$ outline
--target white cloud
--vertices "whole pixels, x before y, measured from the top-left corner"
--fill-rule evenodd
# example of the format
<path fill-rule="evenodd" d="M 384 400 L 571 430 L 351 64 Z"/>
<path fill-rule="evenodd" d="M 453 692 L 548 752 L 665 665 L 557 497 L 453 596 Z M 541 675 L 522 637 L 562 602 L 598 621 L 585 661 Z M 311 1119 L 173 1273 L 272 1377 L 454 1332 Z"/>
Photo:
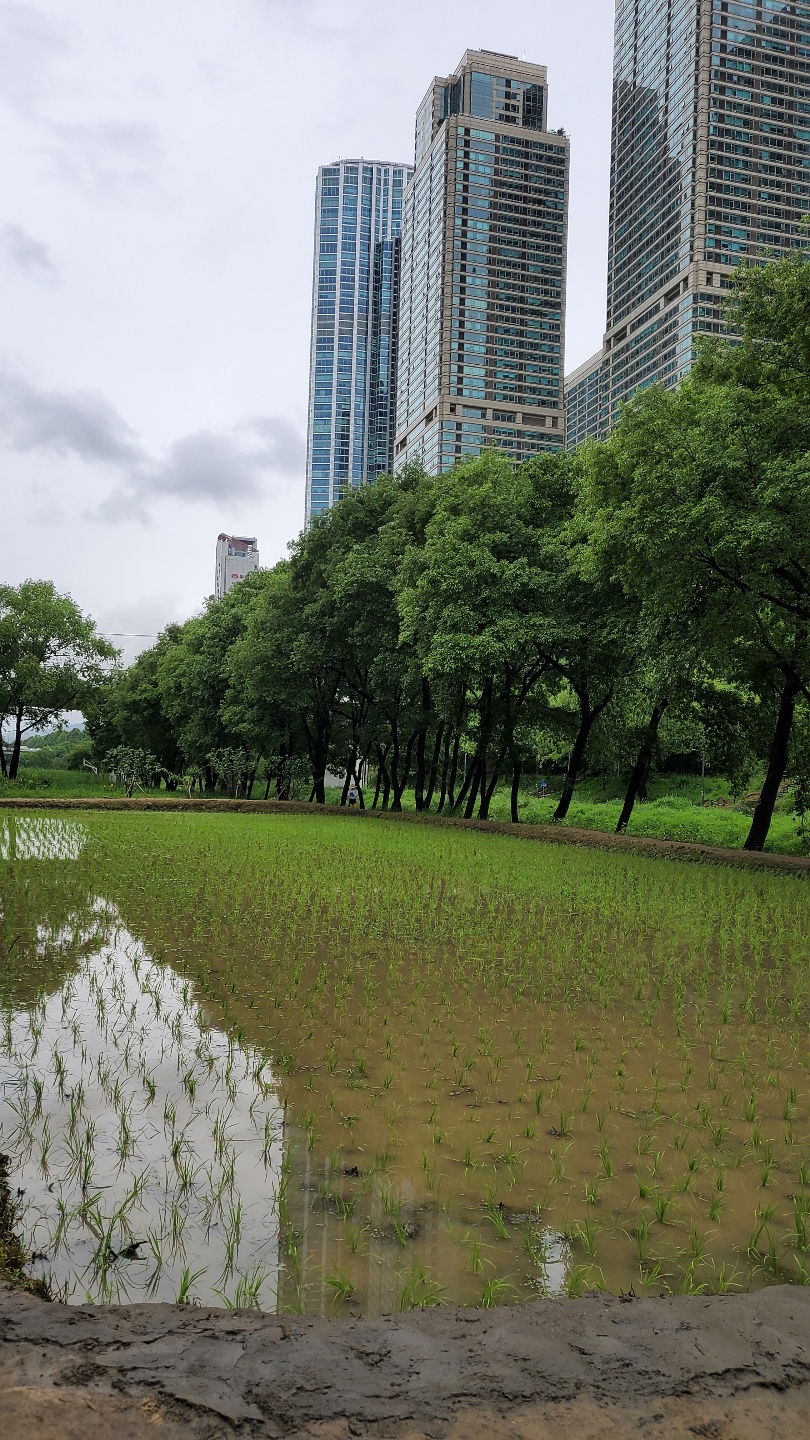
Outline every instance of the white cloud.
<path fill-rule="evenodd" d="M 31 277 L 42 281 L 53 282 L 58 275 L 52 260 L 48 246 L 35 238 L 21 226 L 10 223 L 0 227 L 0 254 L 22 271 Z"/>
<path fill-rule="evenodd" d="M 148 184 L 153 181 L 161 159 L 161 145 L 158 130 L 154 125 L 135 121 L 106 120 L 91 123 L 50 125 L 49 130 L 54 142 L 44 147 L 57 177 L 86 189 L 104 191 Z"/>
<path fill-rule="evenodd" d="M 35 108 L 49 62 L 54 58 L 64 55 L 68 49 L 64 30 L 41 11 L 31 6 L 19 4 L 0 4 L 0 96 L 18 110 L 29 111 Z"/>

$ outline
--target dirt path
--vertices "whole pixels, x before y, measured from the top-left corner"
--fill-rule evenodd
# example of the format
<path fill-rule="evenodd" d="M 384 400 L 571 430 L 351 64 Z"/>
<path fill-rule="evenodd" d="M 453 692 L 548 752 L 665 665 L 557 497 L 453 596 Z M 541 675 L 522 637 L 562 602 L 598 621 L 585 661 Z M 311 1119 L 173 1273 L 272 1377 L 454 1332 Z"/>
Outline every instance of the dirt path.
<path fill-rule="evenodd" d="M 374 1321 L 336 1321 L 164 1306 L 64 1307 L 0 1290 L 0 1437 L 4 1440 L 139 1440 L 143 1437 L 192 1440 L 228 1440 L 232 1437 L 292 1437 L 471 1440 L 550 1440 L 562 1436 L 578 1440 L 693 1440 L 768 1440 L 810 1433 L 810 1290 L 778 1286 L 751 1295 L 628 1301 L 603 1296 L 549 1301 L 487 1311 L 441 1310 L 411 1312 Z"/>
<path fill-rule="evenodd" d="M 326 807 L 295 802 L 213 799 L 157 798 L 102 798 L 0 799 L 0 809 L 63 811 L 101 810 L 147 812 L 306 814 L 341 819 L 351 822 L 405 823 L 476 830 L 528 841 L 628 851 L 671 859 L 731 865 L 742 868 L 777 870 L 810 875 L 810 858 L 772 853 L 756 853 L 695 843 L 629 836 L 558 825 L 523 824 L 517 825 L 494 821 L 468 820 L 404 812 L 363 811 L 330 805 Z"/>

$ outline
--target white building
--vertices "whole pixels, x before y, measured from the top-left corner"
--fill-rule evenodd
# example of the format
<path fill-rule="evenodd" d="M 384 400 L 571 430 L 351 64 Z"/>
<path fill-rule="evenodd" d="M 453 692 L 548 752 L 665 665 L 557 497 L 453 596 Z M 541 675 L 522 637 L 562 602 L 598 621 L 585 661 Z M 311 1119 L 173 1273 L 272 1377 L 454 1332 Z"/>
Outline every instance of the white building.
<path fill-rule="evenodd" d="M 247 537 L 233 536 L 222 533 L 218 536 L 216 552 L 215 599 L 222 599 L 234 585 L 259 568 L 259 556 L 256 537 Z"/>

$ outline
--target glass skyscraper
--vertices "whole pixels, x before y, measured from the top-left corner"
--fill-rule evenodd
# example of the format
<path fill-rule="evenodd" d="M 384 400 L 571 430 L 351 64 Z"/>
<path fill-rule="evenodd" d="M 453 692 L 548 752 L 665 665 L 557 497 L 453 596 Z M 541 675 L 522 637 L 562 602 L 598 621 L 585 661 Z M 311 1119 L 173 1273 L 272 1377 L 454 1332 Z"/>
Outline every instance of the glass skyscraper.
<path fill-rule="evenodd" d="M 488 51 L 467 51 L 454 75 L 434 80 L 416 116 L 416 171 L 406 190 L 403 225 L 395 465 L 417 457 L 432 474 L 448 469 L 458 459 L 492 445 L 503 447 L 517 460 L 564 444 L 563 388 L 569 144 L 563 131 L 548 133 L 547 69 Z"/>
<path fill-rule="evenodd" d="M 306 523 L 340 499 L 348 490 L 393 469 L 397 323 L 403 189 L 413 170 L 410 165 L 354 160 L 341 160 L 319 170 L 317 179 L 306 494 Z"/>
<path fill-rule="evenodd" d="M 799 225 L 810 207 L 810 6 L 778 0 L 618 0 L 616 12 L 607 315 L 597 428 L 588 433 L 604 434 L 617 417 L 621 402 L 653 381 L 675 386 L 694 364 L 698 336 L 722 330 L 721 307 L 734 265 L 807 244 Z M 569 387 L 569 409 L 576 416 L 581 378 L 573 375 Z"/>

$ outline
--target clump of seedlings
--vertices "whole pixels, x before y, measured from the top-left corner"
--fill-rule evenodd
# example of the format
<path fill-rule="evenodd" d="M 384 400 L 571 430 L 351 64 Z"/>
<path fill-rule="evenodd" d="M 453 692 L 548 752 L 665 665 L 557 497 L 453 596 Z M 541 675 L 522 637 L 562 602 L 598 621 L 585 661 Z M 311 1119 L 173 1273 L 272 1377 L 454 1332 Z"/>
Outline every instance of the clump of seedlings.
<path fill-rule="evenodd" d="M 71 1299 L 151 1298 L 369 1314 L 446 1301 L 490 1306 L 539 1293 L 720 1291 L 788 1280 L 806 1284 L 810 1273 L 810 1063 L 805 1042 L 810 982 L 805 960 L 806 881 L 597 851 L 531 846 L 476 832 L 342 824 L 327 817 L 89 815 L 82 844 L 66 848 L 58 867 L 28 838 L 1 921 L 0 943 L 15 944 L 15 991 L 5 989 L 0 1017 L 0 1135 L 25 1198 L 19 1226 L 36 1271 Z"/>

